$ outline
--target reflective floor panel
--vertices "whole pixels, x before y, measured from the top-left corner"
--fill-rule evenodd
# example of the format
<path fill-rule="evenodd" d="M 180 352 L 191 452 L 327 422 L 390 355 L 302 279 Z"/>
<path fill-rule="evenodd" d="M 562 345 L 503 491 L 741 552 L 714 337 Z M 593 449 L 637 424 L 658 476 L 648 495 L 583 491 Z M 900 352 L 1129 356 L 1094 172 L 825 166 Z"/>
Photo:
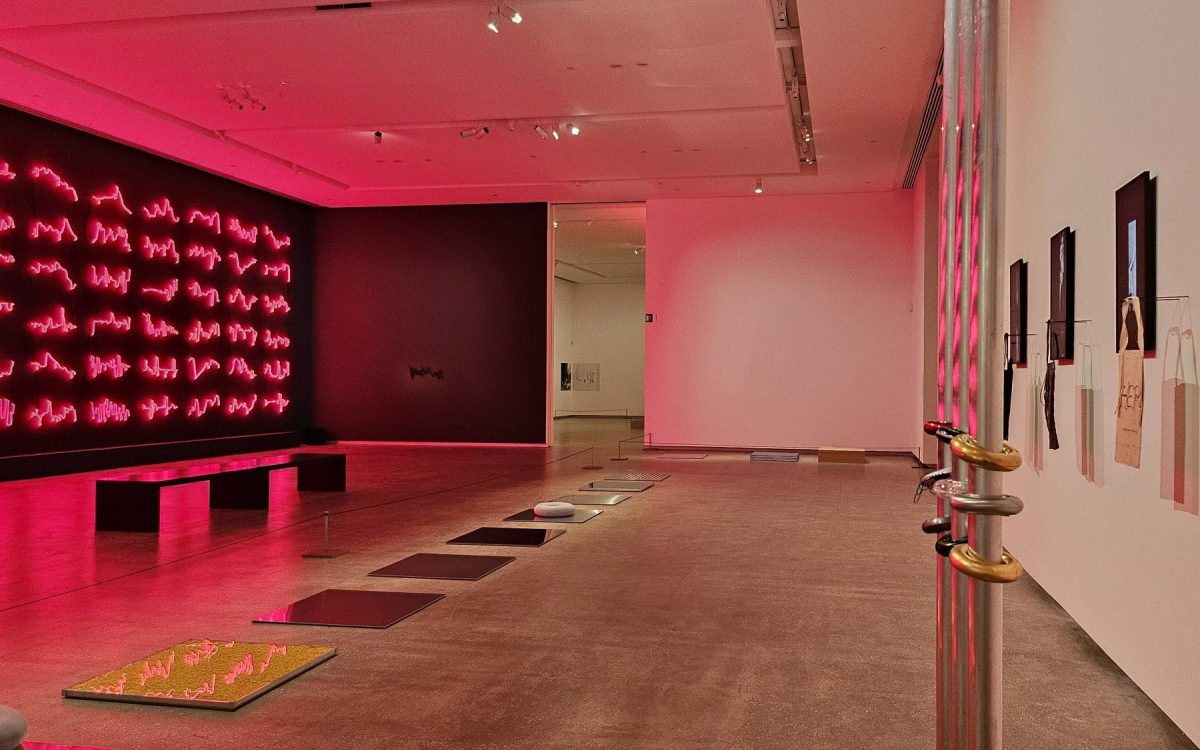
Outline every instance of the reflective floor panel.
<path fill-rule="evenodd" d="M 699 460 L 707 458 L 709 454 L 705 453 L 669 453 L 655 457 L 661 460 Z"/>
<path fill-rule="evenodd" d="M 516 559 L 508 556 L 418 553 L 368 574 L 372 576 L 475 581 L 482 578 Z"/>
<path fill-rule="evenodd" d="M 64 697 L 73 698 L 225 710 L 235 710 L 263 694 L 334 656 L 337 650 L 331 646 L 282 645 L 267 643 L 236 642 L 196 639 L 178 644 L 63 690 Z"/>
<path fill-rule="evenodd" d="M 445 594 L 414 593 L 335 589 L 328 589 L 255 618 L 253 622 L 333 626 L 337 627 L 387 628 L 443 598 Z"/>
<path fill-rule="evenodd" d="M 450 540 L 447 544 L 454 544 L 503 546 L 539 547 L 566 532 L 562 530 L 503 527 L 482 527 Z"/>
<path fill-rule="evenodd" d="M 760 461 L 775 462 L 799 462 L 799 453 L 795 452 L 757 451 L 750 454 L 750 460 L 756 462 Z"/>
<path fill-rule="evenodd" d="M 554 499 L 554 502 L 567 502 L 576 505 L 616 505 L 626 500 L 630 499 L 631 495 L 613 494 L 609 494 L 605 495 L 592 493 L 594 494 L 576 494 L 559 497 Z"/>
<path fill-rule="evenodd" d="M 505 518 L 504 521 L 515 522 L 530 522 L 571 523 L 583 523 L 602 513 L 603 510 L 576 508 L 571 516 L 550 517 L 537 515 L 532 508 Z"/>
<path fill-rule="evenodd" d="M 34 742 L 26 741 L 19 746 L 19 750 L 104 750 L 102 749 L 89 746 Z"/>
<path fill-rule="evenodd" d="M 627 492 L 641 492 L 653 487 L 655 483 L 646 481 L 595 480 L 579 488 L 582 491 Z"/>
<path fill-rule="evenodd" d="M 605 477 L 606 480 L 617 481 L 645 481 L 656 482 L 665 480 L 671 476 L 670 473 L 638 471 L 629 471 L 613 474 Z"/>

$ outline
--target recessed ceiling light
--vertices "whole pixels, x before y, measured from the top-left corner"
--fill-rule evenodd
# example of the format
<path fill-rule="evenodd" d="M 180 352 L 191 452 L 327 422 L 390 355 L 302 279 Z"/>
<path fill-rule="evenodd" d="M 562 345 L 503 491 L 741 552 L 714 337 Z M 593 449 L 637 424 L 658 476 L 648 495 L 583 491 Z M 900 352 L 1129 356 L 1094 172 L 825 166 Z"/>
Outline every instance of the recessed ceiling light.
<path fill-rule="evenodd" d="M 566 126 L 567 131 L 573 136 L 578 136 L 580 133 L 580 128 L 576 124 L 568 122 Z"/>
<path fill-rule="evenodd" d="M 756 184 L 754 189 L 754 193 L 759 194 L 763 194 L 764 190 L 761 178 L 756 180 Z"/>
<path fill-rule="evenodd" d="M 556 141 L 560 139 L 560 134 L 558 129 L 554 128 L 551 132 L 552 137 Z"/>

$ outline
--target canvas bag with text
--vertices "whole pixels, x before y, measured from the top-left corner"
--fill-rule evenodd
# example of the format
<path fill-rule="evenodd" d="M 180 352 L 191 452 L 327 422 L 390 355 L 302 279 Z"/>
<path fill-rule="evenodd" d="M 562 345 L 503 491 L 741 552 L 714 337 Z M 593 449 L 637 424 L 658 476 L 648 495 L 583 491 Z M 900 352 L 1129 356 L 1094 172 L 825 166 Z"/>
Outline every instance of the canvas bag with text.
<path fill-rule="evenodd" d="M 1079 348 L 1076 370 L 1076 393 L 1077 417 L 1076 422 L 1077 469 L 1090 482 L 1096 482 L 1095 429 L 1096 383 L 1095 368 L 1095 347 L 1084 343 Z"/>
<path fill-rule="evenodd" d="M 1179 305 L 1179 311 L 1166 336 L 1162 390 L 1162 427 L 1160 497 L 1173 501 L 1177 509 L 1200 515 L 1200 382 L 1197 377 L 1196 353 L 1190 318 L 1190 304 L 1185 301 Z"/>
<path fill-rule="evenodd" d="M 1117 420 L 1114 461 L 1135 468 L 1140 468 L 1141 454 L 1142 422 L 1144 405 L 1144 350 L 1131 347 L 1126 324 L 1130 311 L 1133 313 L 1139 345 L 1144 345 L 1144 329 L 1139 298 L 1131 295 L 1123 301 L 1121 310 L 1122 323 L 1118 349 L 1119 365 L 1119 394 L 1116 412 Z"/>

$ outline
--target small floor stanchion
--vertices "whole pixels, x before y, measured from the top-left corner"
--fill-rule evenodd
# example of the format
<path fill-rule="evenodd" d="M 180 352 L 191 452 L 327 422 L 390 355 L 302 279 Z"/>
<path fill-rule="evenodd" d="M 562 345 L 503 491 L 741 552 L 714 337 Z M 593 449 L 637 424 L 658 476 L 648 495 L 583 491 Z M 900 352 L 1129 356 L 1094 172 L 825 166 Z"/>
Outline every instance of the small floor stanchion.
<path fill-rule="evenodd" d="M 598 470 L 604 468 L 603 466 L 595 463 L 594 458 L 594 447 L 589 447 L 589 463 L 585 465 L 581 469 L 588 470 Z"/>
<path fill-rule="evenodd" d="M 349 553 L 347 550 L 340 550 L 332 549 L 330 545 L 330 529 L 329 525 L 330 515 L 330 511 L 325 511 L 323 519 L 324 544 L 322 550 L 307 552 L 302 554 L 302 558 L 330 559 L 339 557 Z"/>

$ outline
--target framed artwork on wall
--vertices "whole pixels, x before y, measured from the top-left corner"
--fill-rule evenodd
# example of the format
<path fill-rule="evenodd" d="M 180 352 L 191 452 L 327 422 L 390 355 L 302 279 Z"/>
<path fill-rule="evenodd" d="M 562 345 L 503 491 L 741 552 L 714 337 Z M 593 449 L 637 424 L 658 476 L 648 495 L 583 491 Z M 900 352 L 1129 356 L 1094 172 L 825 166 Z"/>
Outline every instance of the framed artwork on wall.
<path fill-rule="evenodd" d="M 1075 291 L 1075 233 L 1068 227 L 1055 234 L 1050 241 L 1050 317 L 1047 328 L 1049 358 L 1053 360 L 1072 359 L 1074 355 Z"/>
<path fill-rule="evenodd" d="M 1019 259 L 1010 265 L 1009 274 L 1009 303 L 1008 350 L 1007 355 L 1010 363 L 1014 365 L 1022 365 L 1027 363 L 1027 326 L 1028 322 L 1027 303 L 1028 263 L 1023 259 Z"/>
<path fill-rule="evenodd" d="M 1115 348 L 1119 351 L 1122 325 L 1126 328 L 1131 348 L 1139 348 L 1146 352 L 1154 352 L 1156 336 L 1156 320 L 1154 298 L 1156 294 L 1155 272 L 1156 232 L 1156 183 L 1149 172 L 1144 172 L 1116 191 L 1116 287 L 1115 291 L 1116 331 Z M 1133 313 L 1123 317 L 1121 312 L 1124 299 L 1137 296 L 1145 336 L 1140 337 Z"/>

